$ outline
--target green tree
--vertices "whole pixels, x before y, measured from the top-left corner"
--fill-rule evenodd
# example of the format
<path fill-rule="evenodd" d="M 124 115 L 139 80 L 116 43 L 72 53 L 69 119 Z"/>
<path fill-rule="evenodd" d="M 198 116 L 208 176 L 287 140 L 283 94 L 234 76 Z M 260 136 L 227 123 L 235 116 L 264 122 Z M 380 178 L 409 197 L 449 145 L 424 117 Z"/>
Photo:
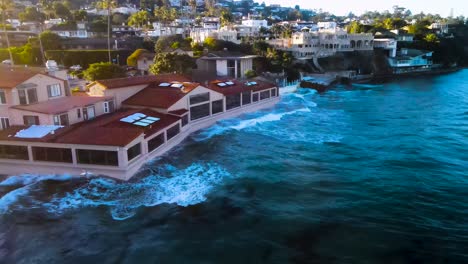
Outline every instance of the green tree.
<path fill-rule="evenodd" d="M 228 10 L 225 9 L 221 11 L 220 22 L 221 22 L 221 26 L 226 26 L 232 23 L 233 21 L 233 17 L 232 13 Z"/>
<path fill-rule="evenodd" d="M 143 53 L 148 52 L 147 50 L 143 49 L 136 49 L 127 59 L 127 65 L 129 66 L 136 67 L 137 65 L 137 61 L 139 56 Z"/>
<path fill-rule="evenodd" d="M 73 13 L 73 20 L 76 21 L 83 21 L 87 19 L 88 17 L 88 13 L 84 10 L 75 10 Z"/>
<path fill-rule="evenodd" d="M 87 80 L 92 81 L 99 80 L 116 78 L 125 77 L 125 70 L 119 66 L 118 65 L 106 62 L 99 62 L 101 63 L 96 63 L 90 64 L 89 68 L 84 71 L 83 72 L 84 78 Z"/>
<path fill-rule="evenodd" d="M 148 11 L 142 10 L 131 15 L 128 19 L 128 25 L 131 26 L 138 28 L 142 28 L 146 27 L 150 20 L 150 14 Z"/>
<path fill-rule="evenodd" d="M 196 65 L 194 58 L 184 54 L 180 55 L 173 53 L 158 53 L 154 60 L 154 64 L 151 65 L 149 71 L 154 74 L 169 73 L 174 73 L 172 72 L 187 74 L 191 72 Z"/>
<path fill-rule="evenodd" d="M 12 53 L 10 48 L 10 44 L 9 39 L 6 28 L 6 21 L 5 16 L 6 18 L 6 13 L 10 10 L 12 10 L 14 5 L 12 1 L 10 0 L 0 0 L 0 8 L 1 16 L 3 27 L 4 35 L 6 42 L 9 55 L 11 64 L 13 65 L 14 63 L 14 61 Z"/>
<path fill-rule="evenodd" d="M 120 13 L 116 13 L 112 14 L 112 24 L 117 25 L 121 25 L 125 23 L 127 21 L 128 17 L 127 15 Z"/>
<path fill-rule="evenodd" d="M 54 33 L 50 31 L 43 31 L 39 36 L 40 40 L 41 40 L 44 51 L 51 50 L 57 50 L 61 48 L 61 37 L 55 33 Z"/>
<path fill-rule="evenodd" d="M 63 19 L 68 19 L 72 18 L 71 12 L 68 7 L 67 7 L 61 2 L 55 2 L 53 5 L 53 9 L 56 16 Z"/>
<path fill-rule="evenodd" d="M 359 22 L 355 21 L 354 21 L 350 23 L 347 28 L 348 33 L 353 34 L 362 33 L 362 26 Z"/>
<path fill-rule="evenodd" d="M 24 11 L 19 13 L 18 16 L 20 20 L 20 21 L 24 22 L 27 21 L 42 22 L 44 21 L 46 16 L 45 15 L 44 13 L 40 12 L 34 7 L 27 7 Z"/>
<path fill-rule="evenodd" d="M 174 8 L 169 8 L 165 6 L 160 6 L 162 7 L 155 8 L 154 13 L 155 20 L 159 22 L 164 26 L 166 27 L 171 22 L 175 20 L 178 16 L 177 10 Z"/>
<path fill-rule="evenodd" d="M 424 39 L 425 41 L 429 43 L 439 43 L 439 39 L 436 34 L 432 33 L 428 34 L 424 37 Z"/>

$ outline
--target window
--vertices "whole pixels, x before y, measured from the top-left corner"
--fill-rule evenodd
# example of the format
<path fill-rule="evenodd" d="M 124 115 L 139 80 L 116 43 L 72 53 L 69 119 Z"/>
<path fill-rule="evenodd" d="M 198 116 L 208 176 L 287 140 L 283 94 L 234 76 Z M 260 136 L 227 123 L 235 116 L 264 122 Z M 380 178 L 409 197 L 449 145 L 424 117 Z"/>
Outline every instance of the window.
<path fill-rule="evenodd" d="M 222 100 L 213 101 L 212 104 L 212 114 L 215 114 L 223 112 L 223 100 L 221 99 Z"/>
<path fill-rule="evenodd" d="M 201 105 L 190 107 L 190 119 L 193 120 L 199 119 L 210 115 L 210 103 L 206 103 Z"/>
<path fill-rule="evenodd" d="M 0 104 L 6 104 L 6 95 L 4 90 L 0 90 Z"/>
<path fill-rule="evenodd" d="M 165 133 L 161 133 L 161 134 L 148 141 L 148 151 L 150 152 L 156 149 L 162 145 L 163 145 L 165 141 L 164 134 Z"/>
<path fill-rule="evenodd" d="M 0 159 L 14 159 L 25 160 L 29 160 L 28 151 L 27 147 L 25 146 L 2 145 L 1 145 L 0 146 Z"/>
<path fill-rule="evenodd" d="M 230 78 L 231 77 L 235 78 L 236 76 L 235 67 L 236 63 L 235 60 L 228 60 L 227 63 L 227 74 Z"/>
<path fill-rule="evenodd" d="M 61 88 L 60 84 L 52 84 L 54 85 L 49 85 L 47 86 L 48 96 L 50 97 L 54 97 L 61 96 Z"/>
<path fill-rule="evenodd" d="M 38 116 L 34 116 L 26 115 L 24 116 L 23 117 L 24 125 L 28 126 L 33 125 L 39 125 L 39 118 Z"/>
<path fill-rule="evenodd" d="M 277 95 L 277 88 L 275 88 L 271 90 L 271 95 L 272 97 L 276 97 Z"/>
<path fill-rule="evenodd" d="M 226 110 L 229 110 L 238 107 L 240 107 L 240 94 L 236 94 L 232 95 L 227 95 L 226 98 Z"/>
<path fill-rule="evenodd" d="M 188 124 L 188 115 L 185 115 L 181 117 L 182 127 L 183 127 Z"/>
<path fill-rule="evenodd" d="M 77 159 L 78 163 L 83 164 L 84 164 L 106 165 L 111 166 L 118 166 L 118 158 L 117 151 L 90 150 L 78 149 L 77 150 Z"/>
<path fill-rule="evenodd" d="M 35 103 L 38 101 L 36 88 L 31 88 L 27 89 L 18 89 L 19 101 L 21 105 L 25 105 Z"/>
<path fill-rule="evenodd" d="M 66 113 L 64 114 L 58 115 L 54 115 L 53 119 L 54 121 L 54 125 L 68 126 L 69 124 L 68 114 Z"/>
<path fill-rule="evenodd" d="M 90 107 L 86 107 L 82 109 L 83 113 L 83 119 L 87 120 L 92 119 L 95 117 L 95 111 L 94 106 L 88 106 Z"/>
<path fill-rule="evenodd" d="M 191 105 L 194 104 L 196 104 L 208 101 L 210 100 L 210 93 L 202 93 L 204 94 L 199 94 L 191 96 L 189 100 Z"/>
<path fill-rule="evenodd" d="M 179 124 L 176 125 L 168 129 L 166 133 L 167 133 L 167 140 L 171 139 L 172 138 L 178 134 L 179 134 L 180 131 Z"/>
<path fill-rule="evenodd" d="M 0 130 L 6 129 L 10 127 L 9 119 L 5 117 L 0 117 Z"/>
<path fill-rule="evenodd" d="M 260 92 L 260 100 L 262 100 L 270 98 L 270 90 L 266 90 L 268 91 L 264 91 Z"/>
<path fill-rule="evenodd" d="M 127 153 L 128 161 L 132 160 L 141 154 L 141 143 L 138 143 L 127 150 Z"/>
<path fill-rule="evenodd" d="M 108 102 L 104 102 L 104 113 L 110 113 L 114 111 L 114 102 L 112 101 L 106 101 Z"/>
<path fill-rule="evenodd" d="M 71 149 L 58 148 L 40 147 L 32 147 L 33 155 L 33 159 L 37 161 L 44 161 L 57 162 L 72 163 L 72 156 Z"/>
<path fill-rule="evenodd" d="M 259 100 L 259 94 L 258 93 L 254 93 L 253 96 L 252 101 L 254 102 L 258 102 Z"/>
<path fill-rule="evenodd" d="M 77 111 L 77 118 L 80 119 L 81 117 L 81 109 L 78 108 Z"/>
<path fill-rule="evenodd" d="M 248 92 L 243 92 L 242 95 L 242 103 L 243 105 L 250 104 L 251 102 L 251 91 L 246 91 Z"/>

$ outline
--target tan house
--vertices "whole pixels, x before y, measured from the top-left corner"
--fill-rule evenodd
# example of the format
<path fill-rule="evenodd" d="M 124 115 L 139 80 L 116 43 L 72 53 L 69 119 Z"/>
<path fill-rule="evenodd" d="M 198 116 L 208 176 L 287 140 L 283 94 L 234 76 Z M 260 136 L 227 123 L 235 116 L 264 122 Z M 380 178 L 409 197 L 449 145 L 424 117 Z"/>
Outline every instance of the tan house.
<path fill-rule="evenodd" d="M 23 120 L 21 116 L 16 116 L 14 119 L 11 115 L 11 108 L 17 106 L 27 106 L 60 99 L 66 97 L 69 93 L 66 81 L 62 79 L 48 75 L 43 71 L 35 69 L 25 68 L 18 68 L 0 67 L 0 130 L 5 129 L 12 125 L 23 125 Z"/>

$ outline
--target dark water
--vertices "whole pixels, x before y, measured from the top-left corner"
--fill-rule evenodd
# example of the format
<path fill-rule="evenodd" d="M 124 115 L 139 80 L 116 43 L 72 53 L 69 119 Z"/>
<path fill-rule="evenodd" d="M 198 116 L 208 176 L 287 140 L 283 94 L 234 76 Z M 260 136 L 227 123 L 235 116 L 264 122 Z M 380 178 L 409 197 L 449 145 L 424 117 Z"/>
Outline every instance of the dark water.
<path fill-rule="evenodd" d="M 454 74 L 430 78 L 398 81 L 375 87 L 363 86 L 349 90 L 344 87 L 319 95 L 307 90 L 286 94 L 276 108 L 225 121 L 193 135 L 180 146 L 147 166 L 143 175 L 129 183 L 119 183 L 111 180 L 95 178 L 73 180 L 66 176 L 14 177 L 0 183 L 0 260 L 5 263 L 468 263 L 468 69 Z"/>

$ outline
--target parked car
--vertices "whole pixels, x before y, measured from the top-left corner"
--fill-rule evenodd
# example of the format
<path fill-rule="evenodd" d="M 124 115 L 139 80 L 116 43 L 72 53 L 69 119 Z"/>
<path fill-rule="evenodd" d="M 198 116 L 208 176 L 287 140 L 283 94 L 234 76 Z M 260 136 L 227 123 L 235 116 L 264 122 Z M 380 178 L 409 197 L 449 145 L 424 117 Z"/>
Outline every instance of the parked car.
<path fill-rule="evenodd" d="M 72 65 L 70 68 L 70 70 L 77 71 L 81 70 L 83 68 L 79 65 Z"/>
<path fill-rule="evenodd" d="M 4 60 L 3 59 L 2 64 L 11 65 L 12 64 L 11 60 L 7 59 L 8 60 Z"/>

